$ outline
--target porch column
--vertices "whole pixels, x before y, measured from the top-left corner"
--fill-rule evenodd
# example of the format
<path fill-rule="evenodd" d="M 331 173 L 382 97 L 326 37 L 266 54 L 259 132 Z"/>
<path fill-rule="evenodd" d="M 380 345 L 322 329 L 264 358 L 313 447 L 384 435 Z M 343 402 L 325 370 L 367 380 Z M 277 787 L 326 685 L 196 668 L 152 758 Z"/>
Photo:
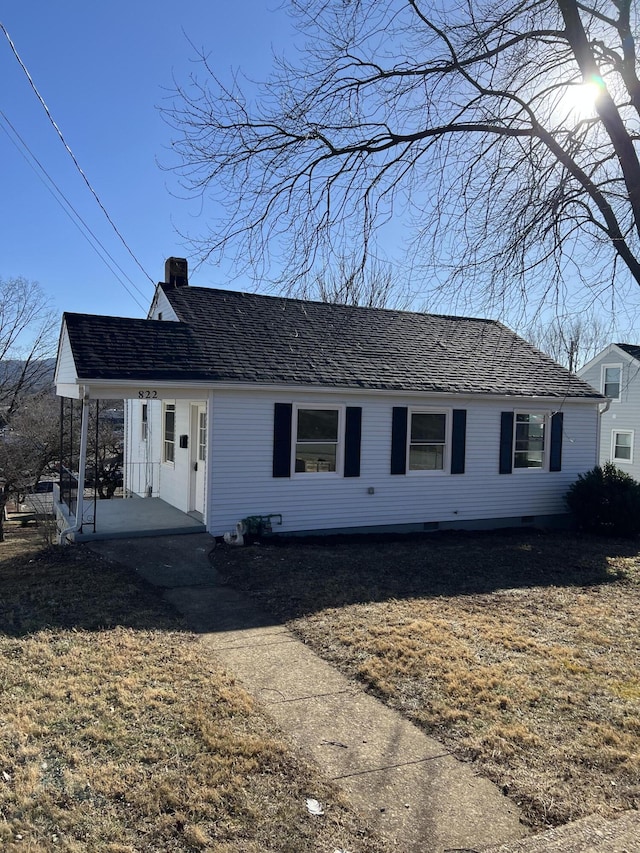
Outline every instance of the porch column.
<path fill-rule="evenodd" d="M 82 524 L 84 505 L 84 490 L 88 441 L 89 407 L 89 395 L 85 394 L 82 400 L 81 433 L 80 438 L 79 466 L 78 473 L 78 488 L 75 524 L 61 531 L 59 538 L 60 544 L 65 544 L 67 535 L 80 529 Z"/>

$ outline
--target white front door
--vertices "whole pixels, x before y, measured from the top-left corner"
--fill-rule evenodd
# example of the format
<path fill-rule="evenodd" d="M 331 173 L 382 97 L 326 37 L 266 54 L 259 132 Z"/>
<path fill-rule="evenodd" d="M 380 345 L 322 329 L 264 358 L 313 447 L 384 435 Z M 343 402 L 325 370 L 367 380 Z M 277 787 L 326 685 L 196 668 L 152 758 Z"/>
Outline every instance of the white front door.
<path fill-rule="evenodd" d="M 190 456 L 191 460 L 190 497 L 190 510 L 200 513 L 204 519 L 205 504 L 206 463 L 207 457 L 207 408 L 205 403 L 191 404 L 191 426 L 190 445 L 191 451 Z"/>

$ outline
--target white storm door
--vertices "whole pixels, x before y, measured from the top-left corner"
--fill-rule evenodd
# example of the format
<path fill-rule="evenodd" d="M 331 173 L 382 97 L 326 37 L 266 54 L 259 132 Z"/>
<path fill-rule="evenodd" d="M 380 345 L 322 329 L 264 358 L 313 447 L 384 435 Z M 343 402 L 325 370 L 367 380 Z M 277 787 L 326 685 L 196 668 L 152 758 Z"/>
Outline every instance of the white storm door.
<path fill-rule="evenodd" d="M 191 405 L 191 435 L 190 439 L 191 453 L 191 489 L 190 510 L 200 513 L 204 518 L 205 504 L 205 495 L 207 448 L 207 408 L 205 403 Z"/>

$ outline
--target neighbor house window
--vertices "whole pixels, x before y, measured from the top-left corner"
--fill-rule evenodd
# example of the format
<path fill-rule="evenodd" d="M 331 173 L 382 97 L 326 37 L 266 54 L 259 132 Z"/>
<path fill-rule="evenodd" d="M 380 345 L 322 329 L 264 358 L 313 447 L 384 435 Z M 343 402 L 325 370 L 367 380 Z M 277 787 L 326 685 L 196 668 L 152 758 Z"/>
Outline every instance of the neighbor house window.
<path fill-rule="evenodd" d="M 143 402 L 142 406 L 141 421 L 141 438 L 144 442 L 148 439 L 148 404 Z"/>
<path fill-rule="evenodd" d="M 616 400 L 620 400 L 622 365 L 604 365 L 602 371 L 602 380 L 603 394 L 611 399 Z"/>
<path fill-rule="evenodd" d="M 294 472 L 299 473 L 332 473 L 338 470 L 341 450 L 339 437 L 342 431 L 340 426 L 341 418 L 341 411 L 340 407 L 310 408 L 299 407 L 296 411 L 294 453 Z"/>
<path fill-rule="evenodd" d="M 614 430 L 612 433 L 612 460 L 618 462 L 631 463 L 633 459 L 633 431 L 629 430 Z"/>
<path fill-rule="evenodd" d="M 408 470 L 413 471 L 441 471 L 445 469 L 445 461 L 447 453 L 447 412 L 419 411 L 411 411 L 410 418 L 408 460 Z"/>
<path fill-rule="evenodd" d="M 175 463 L 175 404 L 165 402 L 163 414 L 163 462 Z"/>
<path fill-rule="evenodd" d="M 527 413 L 516 413 L 514 421 L 513 469 L 542 469 L 545 464 L 545 425 L 546 418 L 545 414 Z"/>

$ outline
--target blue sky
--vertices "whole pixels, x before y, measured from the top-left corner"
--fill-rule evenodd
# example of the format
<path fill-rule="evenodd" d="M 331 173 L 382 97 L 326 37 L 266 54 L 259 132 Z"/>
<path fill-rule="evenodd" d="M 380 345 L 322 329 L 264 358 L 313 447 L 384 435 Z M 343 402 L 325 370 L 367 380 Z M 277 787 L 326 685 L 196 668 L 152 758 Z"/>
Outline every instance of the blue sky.
<path fill-rule="evenodd" d="M 158 167 L 158 161 L 167 163 L 171 131 L 157 111 L 176 80 L 184 82 L 194 68 L 192 43 L 209 51 L 212 63 L 223 75 L 240 66 L 254 77 L 265 77 L 271 65 L 272 47 L 280 51 L 293 34 L 288 19 L 275 2 L 223 3 L 207 0 L 158 1 L 152 4 L 114 0 L 104 3 L 4 0 L 1 19 L 42 96 L 93 187 L 152 282 L 164 279 L 164 258 L 189 254 L 178 232 L 201 229 L 198 205 L 174 196 L 178 189 L 174 176 Z M 19 276 L 38 281 L 56 309 L 144 317 L 154 287 L 118 239 L 69 157 L 2 34 L 0 45 L 0 155 L 3 203 L 0 207 L 0 278 Z M 26 153 L 7 125 L 8 121 L 140 292 L 118 271 L 139 306 L 96 254 L 22 155 Z M 224 270 L 209 265 L 190 276 L 193 284 L 224 286 L 229 282 Z"/>
<path fill-rule="evenodd" d="M 189 256 L 180 233 L 202 233 L 211 207 L 202 212 L 198 203 L 181 198 L 175 175 L 161 169 L 157 163 L 172 163 L 169 148 L 172 132 L 162 119 L 158 109 L 170 95 L 175 80 L 184 83 L 197 68 L 190 42 L 209 53 L 211 64 L 223 79 L 239 67 L 252 79 L 264 79 L 271 69 L 273 52 L 291 51 L 295 31 L 279 0 L 250 0 L 235 4 L 204 0 L 158 0 L 153 4 L 112 0 L 107 5 L 69 0 L 56 4 L 39 0 L 4 0 L 1 20 L 83 170 L 144 270 L 140 270 L 112 229 L 70 159 L 2 34 L 0 38 L 0 153 L 3 203 L 0 207 L 0 278 L 20 276 L 39 282 L 56 310 L 144 317 L 156 283 L 164 277 L 164 259 L 170 255 Z M 117 271 L 130 293 L 97 255 L 25 158 L 26 152 L 10 130 L 12 126 L 124 272 Z M 635 339 L 640 297 L 635 286 L 604 311 L 605 322 L 614 317 L 620 338 Z M 190 272 L 191 284 L 253 289 L 255 283 L 231 278 L 230 269 L 209 265 Z M 512 317 L 499 318 L 513 325 Z"/>

